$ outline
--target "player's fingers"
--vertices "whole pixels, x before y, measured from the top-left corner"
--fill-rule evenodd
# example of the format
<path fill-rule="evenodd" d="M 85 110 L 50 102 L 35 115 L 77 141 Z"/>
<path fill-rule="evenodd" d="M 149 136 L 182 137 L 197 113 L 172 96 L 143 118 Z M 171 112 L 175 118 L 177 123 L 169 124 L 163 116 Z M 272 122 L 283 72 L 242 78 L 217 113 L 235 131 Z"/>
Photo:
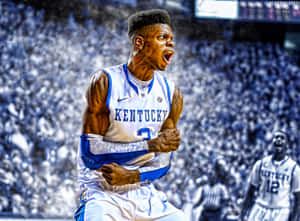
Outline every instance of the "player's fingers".
<path fill-rule="evenodd" d="M 116 163 L 111 163 L 112 166 L 118 167 L 119 165 Z"/>
<path fill-rule="evenodd" d="M 173 145 L 178 146 L 180 143 L 180 139 L 178 140 L 177 138 L 176 140 L 172 140 L 168 142 L 169 145 Z"/>
<path fill-rule="evenodd" d="M 108 173 L 112 173 L 112 172 L 111 168 L 107 168 L 105 167 L 103 168 L 102 168 L 100 172 L 110 174 Z"/>
<path fill-rule="evenodd" d="M 105 173 L 102 174 L 106 181 L 111 181 L 112 180 L 111 176 Z"/>
<path fill-rule="evenodd" d="M 181 140 L 180 137 L 181 136 L 174 136 L 174 138 L 173 136 L 171 140 L 175 142 L 177 142 Z"/>
<path fill-rule="evenodd" d="M 174 129 L 173 133 L 178 136 L 180 135 L 180 134 L 179 130 L 175 129 Z"/>
<path fill-rule="evenodd" d="M 112 166 L 108 164 L 104 164 L 100 169 L 100 171 L 105 171 L 109 173 L 113 172 L 112 171 Z"/>
<path fill-rule="evenodd" d="M 174 151 L 178 149 L 178 146 L 177 145 L 173 145 L 172 147 L 171 145 L 171 150 Z"/>
<path fill-rule="evenodd" d="M 161 152 L 169 152 L 174 151 L 178 149 L 178 146 L 174 145 L 165 145 L 164 148 L 163 147 Z"/>

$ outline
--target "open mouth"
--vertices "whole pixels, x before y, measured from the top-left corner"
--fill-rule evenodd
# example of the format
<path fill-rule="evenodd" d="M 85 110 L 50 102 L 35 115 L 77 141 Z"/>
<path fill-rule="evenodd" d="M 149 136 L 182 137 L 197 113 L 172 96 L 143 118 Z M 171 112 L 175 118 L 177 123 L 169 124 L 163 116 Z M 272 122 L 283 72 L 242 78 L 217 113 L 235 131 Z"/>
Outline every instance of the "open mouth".
<path fill-rule="evenodd" d="M 172 55 L 173 57 L 174 51 L 169 50 L 167 51 L 163 54 L 163 58 L 166 63 L 169 64 L 171 60 Z"/>

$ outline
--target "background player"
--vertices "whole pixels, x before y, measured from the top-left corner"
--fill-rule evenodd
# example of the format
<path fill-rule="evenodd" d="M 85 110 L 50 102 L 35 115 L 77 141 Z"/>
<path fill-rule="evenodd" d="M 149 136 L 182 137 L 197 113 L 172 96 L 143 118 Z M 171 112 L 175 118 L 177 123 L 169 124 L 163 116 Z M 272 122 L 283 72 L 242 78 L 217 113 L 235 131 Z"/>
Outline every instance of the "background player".
<path fill-rule="evenodd" d="M 86 94 L 87 104 L 83 119 L 83 133 L 79 152 L 80 156 L 79 168 L 80 168 L 79 180 L 84 193 L 85 203 L 80 207 L 75 216 L 78 220 L 162 220 L 183 220 L 183 213 L 166 201 L 166 195 L 155 190 L 151 182 L 165 175 L 170 167 L 172 152 L 178 148 L 180 141 L 180 136 L 177 130 L 176 125 L 182 110 L 183 100 L 181 93 L 177 87 L 161 75 L 157 70 L 164 70 L 170 62 L 174 51 L 173 35 L 170 26 L 170 18 L 167 12 L 163 10 L 149 10 L 132 15 L 128 22 L 128 32 L 132 45 L 130 57 L 128 63 L 108 68 L 94 74 L 91 81 Z"/>
<path fill-rule="evenodd" d="M 209 183 L 204 186 L 202 188 L 200 197 L 198 201 L 194 206 L 194 208 L 198 207 L 200 204 L 202 207 L 202 209 L 200 221 L 216 221 L 221 220 L 222 210 L 226 205 L 228 201 L 228 193 L 226 189 L 225 185 L 221 184 L 218 179 L 217 172 L 211 171 L 210 170 L 209 177 Z"/>
<path fill-rule="evenodd" d="M 258 191 L 254 206 L 251 210 L 248 220 L 251 221 L 284 221 L 288 220 L 293 221 L 298 221 L 300 212 L 300 169 L 296 162 L 289 158 L 286 153 L 288 146 L 288 138 L 287 134 L 281 131 L 278 131 L 274 133 L 272 145 L 273 145 L 273 154 L 262 159 L 256 162 L 252 170 L 250 181 L 250 185 L 242 208 L 241 217 L 243 220 L 249 210 L 253 205 L 256 191 Z M 294 204 L 292 210 L 290 211 L 291 193 L 294 198 Z"/>

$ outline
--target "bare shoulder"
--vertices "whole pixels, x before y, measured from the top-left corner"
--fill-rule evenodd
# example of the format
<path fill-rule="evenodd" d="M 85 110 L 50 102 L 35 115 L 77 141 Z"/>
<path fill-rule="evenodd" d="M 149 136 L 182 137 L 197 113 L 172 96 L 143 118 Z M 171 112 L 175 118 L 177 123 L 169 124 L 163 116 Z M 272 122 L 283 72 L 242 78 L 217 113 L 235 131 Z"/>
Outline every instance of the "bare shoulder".
<path fill-rule="evenodd" d="M 94 109 L 94 108 L 98 109 L 104 106 L 105 106 L 109 87 L 109 79 L 105 72 L 101 71 L 98 71 L 92 75 L 91 79 L 86 92 L 86 96 L 88 107 Z"/>
<path fill-rule="evenodd" d="M 102 71 L 96 73 L 92 76 L 86 92 L 87 105 L 84 112 L 83 117 L 83 122 L 82 133 L 90 133 L 104 135 L 108 127 L 109 123 L 108 113 L 108 109 L 106 105 L 106 101 L 109 87 L 109 80 L 106 74 Z"/>

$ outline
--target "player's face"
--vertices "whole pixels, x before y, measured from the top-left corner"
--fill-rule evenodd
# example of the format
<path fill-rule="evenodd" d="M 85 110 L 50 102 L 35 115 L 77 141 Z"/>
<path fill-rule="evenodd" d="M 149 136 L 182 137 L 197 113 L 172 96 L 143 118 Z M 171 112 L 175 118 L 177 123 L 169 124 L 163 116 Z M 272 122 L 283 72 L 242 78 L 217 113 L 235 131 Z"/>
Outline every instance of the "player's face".
<path fill-rule="evenodd" d="M 174 54 L 174 49 L 173 35 L 170 26 L 166 24 L 156 24 L 149 27 L 148 27 L 145 38 L 144 57 L 145 61 L 152 69 L 157 70 L 165 70 L 165 69 L 170 62 L 171 58 Z"/>
<path fill-rule="evenodd" d="M 274 134 L 273 141 L 273 146 L 275 154 L 285 154 L 288 142 L 286 134 L 285 134 L 281 132 L 277 132 Z"/>

